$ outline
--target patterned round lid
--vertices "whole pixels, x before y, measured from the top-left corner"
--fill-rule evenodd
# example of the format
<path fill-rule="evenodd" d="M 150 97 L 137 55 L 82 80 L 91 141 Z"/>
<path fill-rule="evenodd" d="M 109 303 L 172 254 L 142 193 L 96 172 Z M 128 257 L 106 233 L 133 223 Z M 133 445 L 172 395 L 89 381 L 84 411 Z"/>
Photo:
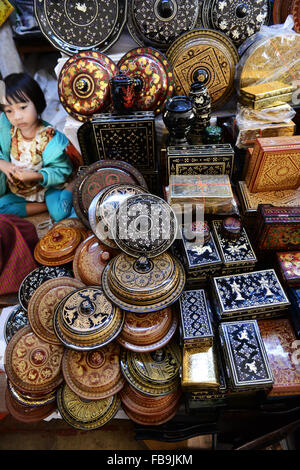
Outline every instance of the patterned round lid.
<path fill-rule="evenodd" d="M 120 204 L 115 213 L 114 221 L 111 225 L 113 238 L 120 249 L 130 255 L 136 257 L 145 256 L 148 258 L 153 258 L 166 251 L 173 243 L 177 235 L 178 228 L 176 214 L 168 203 L 159 197 L 151 194 L 142 194 L 128 197 L 124 202 Z"/>
<path fill-rule="evenodd" d="M 212 108 L 216 108 L 225 102 L 229 97 L 232 92 L 234 87 L 235 67 L 239 60 L 237 49 L 231 40 L 224 34 L 220 32 L 207 29 L 197 29 L 183 35 L 174 41 L 166 53 L 172 68 L 175 80 L 175 94 L 188 96 L 190 89 L 192 83 L 200 80 L 208 89 L 211 99 Z"/>
<path fill-rule="evenodd" d="M 233 42 L 237 46 L 258 31 L 262 25 L 268 23 L 271 11 L 269 0 L 214 0 L 213 2 L 210 0 L 204 0 L 202 11 L 202 16 L 205 27 L 220 31 L 228 36 Z"/>
<path fill-rule="evenodd" d="M 97 429 L 103 426 L 112 419 L 114 418 L 120 406 L 120 399 L 117 394 L 107 398 L 99 400 L 89 400 L 83 399 L 73 392 L 67 384 L 65 384 L 57 390 L 57 403 L 58 409 L 62 417 L 68 424 L 74 428 L 82 430 L 90 430 Z"/>
<path fill-rule="evenodd" d="M 124 310 L 139 313 L 146 313 L 160 310 L 167 307 L 176 301 L 183 291 L 185 284 L 185 272 L 181 263 L 172 255 L 167 252 L 150 259 L 142 258 L 137 259 L 122 253 L 111 260 L 106 267 L 102 274 L 102 286 L 105 293 L 110 300 Z"/>
<path fill-rule="evenodd" d="M 81 351 L 88 350 L 93 350 L 105 345 L 112 341 L 121 331 L 124 321 L 124 313 L 110 302 L 104 294 L 101 286 L 91 286 L 74 291 L 66 296 L 58 305 L 55 311 L 54 318 L 54 327 L 55 333 L 64 345 L 72 349 Z"/>
<path fill-rule="evenodd" d="M 61 103 L 65 109 L 71 116 L 80 121 L 87 121 L 93 118 L 93 114 L 102 112 L 107 109 L 111 102 L 110 83 L 110 79 L 117 74 L 117 67 L 111 59 L 102 53 L 95 51 L 85 51 L 76 54 L 66 61 L 61 70 L 58 81 L 58 92 Z"/>
<path fill-rule="evenodd" d="M 30 300 L 28 306 L 28 318 L 31 328 L 39 338 L 46 342 L 53 344 L 61 344 L 54 331 L 53 320 L 55 310 L 60 301 L 64 298 L 71 292 L 77 289 L 85 287 L 83 283 L 75 279 L 68 277 L 61 277 L 57 279 L 50 279 L 37 288 Z"/>
<path fill-rule="evenodd" d="M 82 230 L 73 227 L 61 226 L 53 228 L 45 235 L 41 238 L 35 247 L 34 252 L 34 257 L 40 264 L 52 266 L 55 265 L 65 264 L 73 260 L 77 248 L 83 240 L 84 236 Z"/>
<path fill-rule="evenodd" d="M 83 241 L 76 251 L 73 261 L 73 270 L 75 278 L 81 281 L 88 286 L 94 286 L 101 285 L 101 278 L 102 272 L 109 260 L 114 256 L 119 253 L 119 251 L 115 251 L 104 245 L 93 235 L 92 235 Z"/>
<path fill-rule="evenodd" d="M 97 238 L 107 245 L 113 248 L 117 248 L 117 246 L 112 235 L 111 229 L 118 207 L 129 197 L 133 195 L 149 193 L 146 189 L 140 186 L 127 184 L 123 183 L 119 183 L 108 187 L 99 192 L 92 200 L 89 207 L 88 214 L 90 226 Z"/>
<path fill-rule="evenodd" d="M 61 3 L 54 0 L 34 0 L 35 15 L 41 31 L 46 38 L 58 49 L 67 54 L 72 55 L 83 50 L 95 48 L 104 51 L 110 48 L 118 38 L 124 26 L 126 20 L 127 4 L 127 0 L 85 0 L 77 2 L 70 0 L 65 0 Z"/>
<path fill-rule="evenodd" d="M 73 277 L 72 271 L 62 266 L 42 266 L 37 268 L 27 275 L 22 282 L 19 288 L 18 294 L 19 302 L 23 309 L 27 311 L 28 304 L 30 299 L 34 292 L 41 284 L 50 279 L 60 277 L 62 276 Z"/>
<path fill-rule="evenodd" d="M 53 345 L 45 342 L 36 336 L 29 326 L 19 330 L 12 338 L 5 351 L 4 366 L 8 378 L 17 389 L 23 393 L 44 394 L 53 390 L 62 382 L 61 365 L 64 349 L 62 345 Z"/>
<path fill-rule="evenodd" d="M 89 165 L 84 171 L 77 176 L 73 190 L 73 203 L 74 209 L 79 219 L 83 222 L 85 226 L 90 227 L 88 217 L 88 213 L 89 207 L 93 199 L 99 192 L 108 187 L 115 184 L 130 184 L 142 186 L 143 188 L 147 189 L 147 185 L 144 178 L 140 172 L 130 164 L 126 162 L 115 160 L 102 160 Z"/>
<path fill-rule="evenodd" d="M 121 73 L 134 79 L 140 83 L 140 90 L 135 92 L 135 109 L 138 111 L 153 111 L 158 115 L 163 109 L 165 101 L 173 95 L 174 89 L 174 79 L 172 69 L 165 55 L 158 51 L 152 48 L 137 48 L 131 50 L 122 56 L 118 64 Z"/>
<path fill-rule="evenodd" d="M 260 82 L 274 80 L 282 82 L 287 84 L 291 84 L 295 81 L 300 79 L 300 67 L 299 63 L 300 49 L 300 35 L 292 32 L 279 34 L 271 37 L 264 37 L 257 41 L 246 50 L 243 54 L 237 70 L 237 78 L 240 88 L 243 88 Z"/>
<path fill-rule="evenodd" d="M 66 349 L 63 360 L 62 369 L 64 378 L 69 387 L 78 395 L 82 398 L 89 399 L 101 399 L 109 397 L 115 394 L 123 388 L 125 382 L 121 374 L 119 359 L 120 351 L 119 345 L 114 342 L 93 351 L 80 352 Z"/>
<path fill-rule="evenodd" d="M 20 329 L 28 325 L 28 320 L 27 311 L 23 309 L 22 305 L 17 305 L 17 306 L 13 308 L 6 320 L 4 330 L 4 335 L 6 343 L 8 343 L 14 334 Z"/>
<path fill-rule="evenodd" d="M 127 26 L 130 33 L 136 42 L 141 45 L 145 45 L 155 47 L 161 50 L 166 50 L 173 41 L 182 34 L 195 28 L 197 22 L 199 9 L 198 0 L 132 0 L 129 4 Z"/>

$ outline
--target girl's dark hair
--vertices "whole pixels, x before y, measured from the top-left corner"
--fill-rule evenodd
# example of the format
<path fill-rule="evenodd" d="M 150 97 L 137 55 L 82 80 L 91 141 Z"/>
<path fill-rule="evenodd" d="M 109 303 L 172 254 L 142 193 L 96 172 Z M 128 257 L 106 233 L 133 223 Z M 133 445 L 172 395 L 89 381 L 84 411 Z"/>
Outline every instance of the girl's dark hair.
<path fill-rule="evenodd" d="M 27 102 L 28 98 L 34 103 L 38 116 L 42 113 L 46 107 L 46 103 L 44 94 L 38 83 L 29 75 L 25 73 L 14 73 L 5 77 L 4 81 L 6 89 L 6 99 L 9 104 L 12 104 L 12 102 Z M 4 105 L 0 104 L 0 108 L 3 112 L 3 106 Z"/>

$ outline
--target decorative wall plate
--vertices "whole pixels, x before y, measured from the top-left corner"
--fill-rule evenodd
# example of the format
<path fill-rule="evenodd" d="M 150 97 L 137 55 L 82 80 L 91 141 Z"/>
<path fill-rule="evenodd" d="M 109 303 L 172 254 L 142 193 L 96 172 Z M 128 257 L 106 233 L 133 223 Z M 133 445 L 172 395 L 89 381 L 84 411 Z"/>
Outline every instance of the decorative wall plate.
<path fill-rule="evenodd" d="M 136 257 L 145 256 L 148 258 L 153 258 L 166 251 L 173 243 L 177 235 L 178 224 L 175 212 L 167 202 L 159 197 L 151 194 L 141 194 L 128 197 L 117 209 L 112 227 L 112 233 L 114 240 L 120 249 L 130 255 Z"/>
<path fill-rule="evenodd" d="M 112 248 L 118 248 L 113 238 L 111 228 L 115 221 L 114 220 L 118 207 L 129 197 L 134 195 L 147 193 L 149 192 L 140 186 L 121 183 L 105 188 L 96 195 L 91 202 L 88 211 L 89 222 L 92 230 L 99 240 L 106 245 Z"/>
<path fill-rule="evenodd" d="M 110 80 L 117 72 L 117 67 L 111 59 L 102 53 L 95 51 L 85 51 L 74 55 L 65 62 L 60 72 L 58 80 L 58 90 L 60 101 L 63 106 L 68 113 L 77 120 L 82 121 L 87 121 L 91 119 L 95 113 L 102 112 L 108 108 L 111 102 Z"/>
<path fill-rule="evenodd" d="M 135 167 L 126 162 L 115 160 L 100 160 L 90 165 L 77 176 L 73 190 L 73 203 L 74 209 L 79 219 L 83 222 L 85 226 L 90 227 L 88 217 L 88 210 L 91 202 L 98 193 L 105 188 L 114 184 L 127 183 L 141 186 L 147 190 L 147 185 L 143 176 Z"/>
<path fill-rule="evenodd" d="M 260 29 L 262 25 L 268 23 L 271 9 L 269 0 L 212 0 L 204 0 L 202 10 L 202 16 L 205 27 L 220 31 L 228 36 L 233 42 L 237 46 L 244 42 L 248 37 L 253 35 Z"/>
<path fill-rule="evenodd" d="M 53 318 L 55 310 L 60 301 L 73 291 L 84 287 L 84 284 L 76 279 L 68 277 L 61 277 L 58 279 L 51 279 L 45 282 L 36 289 L 29 302 L 27 312 L 30 325 L 35 334 L 42 340 L 48 343 L 61 345 L 61 342 L 55 334 L 53 324 Z"/>
<path fill-rule="evenodd" d="M 300 77 L 299 54 L 300 56 L 300 36 L 292 32 L 275 35 L 271 37 L 265 37 L 257 41 L 245 51 L 241 57 L 237 71 L 237 78 L 240 88 L 244 88 L 248 86 L 267 81 L 279 81 L 287 84 L 291 84 Z"/>
<path fill-rule="evenodd" d="M 187 95 L 188 97 L 191 85 L 195 81 L 200 81 L 208 90 L 211 97 L 211 102 L 212 108 L 218 107 L 228 99 L 233 90 L 234 86 L 235 67 L 239 60 L 237 49 L 231 40 L 224 34 L 220 32 L 207 29 L 198 29 L 185 34 L 175 40 L 168 50 L 166 54 L 173 71 L 175 82 L 175 95 Z"/>
<path fill-rule="evenodd" d="M 49 416 L 55 411 L 57 406 L 55 402 L 42 406 L 38 407 L 32 407 L 23 405 L 16 401 L 7 389 L 5 391 L 5 401 L 7 409 L 12 416 L 17 420 L 23 422 L 38 422 L 43 420 Z"/>
<path fill-rule="evenodd" d="M 61 363 L 64 349 L 62 345 L 53 345 L 40 340 L 28 326 L 21 329 L 13 336 L 6 349 L 4 361 L 5 369 L 8 378 L 15 387 L 22 393 L 28 393 L 32 395 L 41 395 L 49 393 L 57 387 L 63 380 L 61 372 Z"/>
<path fill-rule="evenodd" d="M 129 51 L 123 56 L 118 63 L 118 67 L 123 74 L 141 82 L 140 91 L 135 92 L 135 107 L 137 111 L 154 111 L 157 116 L 163 109 L 165 101 L 173 95 L 174 89 L 174 79 L 172 69 L 165 55 L 158 51 L 152 48 L 137 48 Z"/>
<path fill-rule="evenodd" d="M 22 305 L 17 305 L 10 313 L 6 320 L 4 328 L 4 335 L 6 343 L 8 343 L 14 334 L 20 329 L 28 325 L 28 320 L 27 311 L 23 309 Z"/>
<path fill-rule="evenodd" d="M 130 33 L 136 42 L 142 46 L 145 45 L 155 47 L 161 50 L 166 50 L 170 44 L 182 34 L 195 28 L 197 22 L 199 9 L 198 0 L 142 0 L 132 0 L 129 4 L 127 26 Z"/>
<path fill-rule="evenodd" d="M 93 235 L 92 235 L 83 241 L 76 251 L 73 261 L 73 270 L 75 278 L 81 281 L 86 285 L 95 286 L 101 285 L 101 280 L 102 272 L 109 260 L 120 252 L 111 249 L 104 245 Z"/>
<path fill-rule="evenodd" d="M 178 316 L 168 308 L 160 311 L 146 314 L 136 314 L 129 312 L 126 313 L 125 321 L 122 332 L 117 339 L 118 343 L 124 348 L 136 352 L 150 352 L 164 347 L 173 337 L 177 329 L 178 323 Z"/>
<path fill-rule="evenodd" d="M 292 13 L 292 8 L 294 1 L 295 0 L 274 0 L 273 9 L 273 23 L 276 24 L 283 24 L 285 21 L 288 15 Z"/>
<path fill-rule="evenodd" d="M 35 247 L 34 254 L 35 259 L 42 265 L 55 266 L 65 264 L 72 261 L 75 255 L 76 250 L 83 240 L 84 234 L 82 230 L 74 227 L 60 226 L 53 228 L 41 238 Z"/>
<path fill-rule="evenodd" d="M 102 400 L 86 400 L 81 398 L 70 389 L 66 383 L 57 391 L 57 401 L 58 409 L 62 417 L 68 424 L 74 428 L 82 430 L 90 430 L 97 429 L 103 426 L 114 417 L 118 410 L 121 402 L 119 397 L 117 394 Z"/>
<path fill-rule="evenodd" d="M 63 358 L 62 369 L 65 380 L 71 390 L 83 399 L 92 400 L 103 399 L 114 395 L 122 389 L 125 382 L 121 373 L 119 361 L 120 349 L 119 345 L 115 343 L 111 343 L 93 351 L 80 352 L 66 349 Z"/>
<path fill-rule="evenodd" d="M 168 253 L 164 253 L 149 260 L 144 259 L 145 264 L 141 264 L 141 261 L 122 253 L 111 260 L 106 267 L 102 274 L 102 287 L 105 293 L 110 300 L 124 310 L 139 313 L 145 313 L 157 311 L 165 308 L 169 306 L 177 300 L 183 291 L 185 284 L 185 271 L 182 265 L 175 257 Z"/>
<path fill-rule="evenodd" d="M 93 350 L 103 346 L 114 340 L 120 332 L 122 328 L 124 320 L 124 313 L 119 308 L 114 306 L 105 296 L 100 286 L 90 286 L 85 288 L 79 289 L 69 294 L 60 302 L 56 308 L 53 321 L 55 333 L 62 343 L 69 348 L 80 351 Z"/>
<path fill-rule="evenodd" d="M 37 268 L 27 275 L 22 282 L 19 288 L 18 294 L 19 302 L 23 309 L 26 311 L 31 297 L 36 289 L 43 283 L 48 280 L 53 278 L 57 278 L 62 276 L 73 277 L 72 271 L 62 266 L 42 266 Z"/>
<path fill-rule="evenodd" d="M 80 51 L 95 48 L 104 51 L 110 48 L 119 37 L 125 24 L 127 13 L 127 0 L 91 0 L 80 2 L 75 2 L 68 0 L 62 2 L 58 2 L 54 0 L 35 0 L 34 3 L 36 18 L 42 33 L 56 48 L 69 55 L 72 55 Z"/>

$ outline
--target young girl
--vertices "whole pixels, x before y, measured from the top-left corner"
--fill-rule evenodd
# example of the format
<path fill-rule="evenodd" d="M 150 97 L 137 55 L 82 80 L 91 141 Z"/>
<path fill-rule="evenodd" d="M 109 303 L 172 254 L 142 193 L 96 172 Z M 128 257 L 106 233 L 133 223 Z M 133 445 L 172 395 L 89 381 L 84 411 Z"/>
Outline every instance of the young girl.
<path fill-rule="evenodd" d="M 65 136 L 46 122 L 41 120 L 40 116 L 46 106 L 45 97 L 38 83 L 26 73 L 8 75 L 0 84 L 0 111 L 4 111 L 0 117 L 0 214 L 12 214 L 22 217 L 38 214 L 48 210 L 54 222 L 76 215 L 72 207 L 72 199 L 71 184 L 62 189 L 72 173 L 72 164 L 66 152 L 69 141 Z"/>

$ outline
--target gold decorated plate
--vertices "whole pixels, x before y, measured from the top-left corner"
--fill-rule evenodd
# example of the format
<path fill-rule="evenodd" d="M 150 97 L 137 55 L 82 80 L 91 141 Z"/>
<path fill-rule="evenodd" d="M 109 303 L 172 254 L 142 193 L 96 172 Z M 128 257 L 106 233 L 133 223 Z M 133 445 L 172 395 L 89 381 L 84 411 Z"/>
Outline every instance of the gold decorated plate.
<path fill-rule="evenodd" d="M 63 359 L 62 368 L 64 378 L 69 387 L 78 395 L 83 399 L 92 400 L 96 400 L 109 397 L 120 391 L 123 387 L 125 382 L 121 373 L 119 361 L 120 347 L 115 343 L 111 343 L 107 345 L 92 351 L 75 351 L 70 349 L 66 349 Z"/>
<path fill-rule="evenodd" d="M 265 37 L 258 40 L 247 49 L 242 56 L 237 71 L 237 78 L 240 88 L 244 88 L 251 85 L 268 81 L 279 81 L 288 84 L 292 84 L 296 80 L 300 78 L 300 66 L 299 62 L 300 50 L 300 35 L 292 32 L 279 34 L 271 37 Z"/>
<path fill-rule="evenodd" d="M 100 160 L 89 165 L 77 176 L 73 190 L 73 204 L 75 212 L 83 224 L 90 228 L 88 216 L 89 207 L 92 201 L 97 194 L 104 189 L 112 185 L 120 183 L 137 185 L 147 189 L 147 185 L 145 180 L 141 173 L 137 169 L 127 162 L 116 160 Z"/>
<path fill-rule="evenodd" d="M 58 305 L 55 310 L 53 323 L 55 333 L 62 343 L 69 348 L 80 351 L 93 350 L 106 345 L 115 339 L 121 331 L 124 321 L 124 312 L 110 302 L 104 294 L 101 286 L 88 286 L 88 287 L 76 290 L 64 298 Z"/>
<path fill-rule="evenodd" d="M 12 338 L 8 344 L 5 353 L 4 363 L 7 376 L 11 383 L 22 393 L 36 396 L 46 394 L 52 391 L 62 382 L 61 365 L 64 349 L 62 345 L 53 345 L 45 342 L 36 336 L 29 326 L 19 330 Z"/>
<path fill-rule="evenodd" d="M 77 248 L 84 238 L 83 230 L 75 227 L 60 226 L 51 229 L 48 233 L 41 238 L 35 247 L 34 252 L 34 257 L 40 264 L 48 266 L 55 266 L 65 264 L 73 260 Z"/>
<path fill-rule="evenodd" d="M 141 186 L 123 183 L 119 183 L 105 188 L 96 195 L 92 200 L 89 206 L 88 212 L 88 216 L 91 229 L 98 239 L 108 246 L 114 248 L 118 248 L 112 236 L 112 224 L 114 224 L 114 218 L 118 208 L 128 197 L 135 195 L 149 193 L 146 189 Z"/>
<path fill-rule="evenodd" d="M 94 114 L 105 111 L 110 105 L 111 101 L 110 80 L 113 76 L 117 74 L 117 67 L 109 57 L 98 51 L 88 50 L 87 51 L 79 52 L 68 59 L 63 66 L 60 72 L 58 80 L 58 91 L 61 104 L 68 113 L 77 120 L 83 122 L 91 120 Z"/>
<path fill-rule="evenodd" d="M 122 332 L 117 338 L 117 342 L 124 348 L 136 352 L 150 352 L 164 347 L 173 338 L 178 326 L 178 318 L 175 313 L 171 314 L 170 323 L 168 322 L 167 332 L 163 328 L 163 322 L 156 324 L 155 319 L 148 317 L 152 317 L 168 309 L 165 309 L 161 311 L 144 314 L 136 314 L 129 312 L 126 313 L 125 321 Z M 160 331 L 154 332 L 155 326 L 157 326 Z M 142 319 L 138 318 L 141 316 L 145 318 Z M 140 324 L 140 319 L 143 322 Z M 152 343 L 150 341 L 152 337 Z"/>
<path fill-rule="evenodd" d="M 164 54 L 157 50 L 149 47 L 145 48 L 140 47 L 131 50 L 122 56 L 118 64 L 120 72 L 136 80 L 140 80 L 141 85 L 141 89 L 135 93 L 134 101 L 135 111 L 152 111 L 157 115 L 162 112 L 165 102 L 174 94 L 174 78 L 172 69 L 167 58 Z"/>
<path fill-rule="evenodd" d="M 118 395 L 115 395 L 105 399 L 99 400 L 86 400 L 81 398 L 70 389 L 67 384 L 65 384 L 57 390 L 57 403 L 58 409 L 63 419 L 71 426 L 77 429 L 84 430 L 90 430 L 97 429 L 103 426 L 112 419 L 113 419 L 120 407 L 120 399 Z"/>
<path fill-rule="evenodd" d="M 86 285 L 101 285 L 101 280 L 102 272 L 109 260 L 120 252 L 112 249 L 104 245 L 93 235 L 84 240 L 77 249 L 73 261 L 73 270 L 75 278 L 81 281 Z"/>
<path fill-rule="evenodd" d="M 44 341 L 53 344 L 62 344 L 55 334 L 53 326 L 53 318 L 55 310 L 60 301 L 64 298 L 71 292 L 77 289 L 83 288 L 84 284 L 78 280 L 67 277 L 62 277 L 55 279 L 50 279 L 37 288 L 29 302 L 27 311 L 29 323 L 32 329 L 37 336 Z"/>
<path fill-rule="evenodd" d="M 139 260 L 122 253 L 111 260 L 107 265 L 102 274 L 102 287 L 107 297 L 115 304 L 124 310 L 136 313 L 146 313 L 161 310 L 169 306 L 177 300 L 184 289 L 186 278 L 184 267 L 175 257 L 167 252 L 148 260 L 150 268 L 147 272 L 139 264 Z"/>
<path fill-rule="evenodd" d="M 212 108 L 217 108 L 227 100 L 233 91 L 234 87 L 235 68 L 239 60 L 237 49 L 231 40 L 224 34 L 220 32 L 207 29 L 196 29 L 181 36 L 173 42 L 166 54 L 173 71 L 175 82 L 175 94 L 188 96 L 191 84 L 195 81 L 199 81 L 206 86 L 211 97 Z"/>

